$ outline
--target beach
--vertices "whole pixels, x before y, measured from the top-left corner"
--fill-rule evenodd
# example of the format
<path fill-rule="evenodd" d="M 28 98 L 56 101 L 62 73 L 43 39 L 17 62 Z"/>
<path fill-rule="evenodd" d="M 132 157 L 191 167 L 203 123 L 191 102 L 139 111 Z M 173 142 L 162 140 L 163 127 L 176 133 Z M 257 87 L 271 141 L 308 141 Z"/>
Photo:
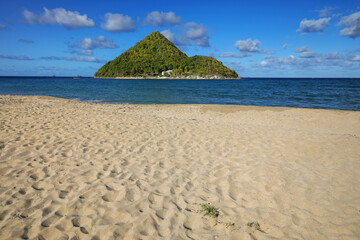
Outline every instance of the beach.
<path fill-rule="evenodd" d="M 0 239 L 221 239 L 360 239 L 360 111 L 351 111 L 295 108 L 211 105 L 160 105 L 96 104 L 42 96 L 16 96 L 0 95 Z M 218 216 L 205 215 L 204 205 L 218 208 Z"/>

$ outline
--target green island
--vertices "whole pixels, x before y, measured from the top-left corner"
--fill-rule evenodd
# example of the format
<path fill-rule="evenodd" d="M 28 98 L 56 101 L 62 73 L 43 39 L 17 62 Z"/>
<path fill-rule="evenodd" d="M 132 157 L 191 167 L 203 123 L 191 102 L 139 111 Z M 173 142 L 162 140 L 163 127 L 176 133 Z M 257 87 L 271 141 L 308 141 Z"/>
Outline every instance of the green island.
<path fill-rule="evenodd" d="M 108 62 L 97 71 L 94 76 L 96 78 L 152 78 L 197 79 L 239 79 L 238 75 L 235 71 L 228 68 L 219 61 L 212 57 L 194 55 L 196 56 L 189 57 L 181 51 L 170 41 L 159 32 L 154 31 L 144 39 L 114 59 Z"/>

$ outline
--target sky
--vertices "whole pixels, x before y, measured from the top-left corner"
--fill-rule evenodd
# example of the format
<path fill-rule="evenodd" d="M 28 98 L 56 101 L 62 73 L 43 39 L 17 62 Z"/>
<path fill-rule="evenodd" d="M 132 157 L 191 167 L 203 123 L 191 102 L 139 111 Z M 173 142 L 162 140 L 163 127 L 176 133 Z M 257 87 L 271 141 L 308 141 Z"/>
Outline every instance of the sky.
<path fill-rule="evenodd" d="M 0 0 L 0 76 L 92 76 L 102 65 L 118 56 L 154 31 L 159 31 L 189 56 L 202 55 L 214 57 L 238 73 L 240 77 L 360 77 L 360 2 L 353 0 L 336 1 L 332 0 L 300 1 L 261 0 L 243 1 L 238 0 L 206 1 L 185 0 L 179 1 L 138 1 L 104 0 L 100 1 L 82 0 L 63 0 L 59 1 L 47 0 Z"/>

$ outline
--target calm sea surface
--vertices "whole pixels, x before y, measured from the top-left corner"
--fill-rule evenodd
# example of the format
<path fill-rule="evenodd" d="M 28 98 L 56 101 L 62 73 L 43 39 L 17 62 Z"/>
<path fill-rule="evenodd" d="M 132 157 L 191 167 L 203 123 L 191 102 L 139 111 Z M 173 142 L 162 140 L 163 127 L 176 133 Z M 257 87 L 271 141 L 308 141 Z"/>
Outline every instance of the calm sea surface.
<path fill-rule="evenodd" d="M 96 79 L 88 78 L 77 79 L 56 77 L 57 78 L 35 77 L 0 77 L 0 94 L 23 95 L 44 95 L 91 102 L 106 103 L 162 104 L 221 104 L 267 106 L 295 107 L 329 109 L 360 110 L 360 79 L 288 79 L 284 78 L 232 80 L 129 80 Z"/>

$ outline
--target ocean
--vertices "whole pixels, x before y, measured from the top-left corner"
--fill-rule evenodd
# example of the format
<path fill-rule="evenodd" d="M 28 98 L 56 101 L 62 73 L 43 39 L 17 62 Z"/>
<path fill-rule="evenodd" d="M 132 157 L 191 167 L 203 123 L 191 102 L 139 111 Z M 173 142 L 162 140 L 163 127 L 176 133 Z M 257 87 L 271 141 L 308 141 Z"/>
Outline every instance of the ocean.
<path fill-rule="evenodd" d="M 0 77 L 0 95 L 43 95 L 96 103 L 128 104 L 214 104 L 237 105 L 293 107 L 324 109 L 360 110 L 360 79 L 341 78 L 310 78 L 254 78 L 238 80 L 199 80 L 139 79 L 104 79 L 82 78 L 76 79 L 64 77 Z"/>

